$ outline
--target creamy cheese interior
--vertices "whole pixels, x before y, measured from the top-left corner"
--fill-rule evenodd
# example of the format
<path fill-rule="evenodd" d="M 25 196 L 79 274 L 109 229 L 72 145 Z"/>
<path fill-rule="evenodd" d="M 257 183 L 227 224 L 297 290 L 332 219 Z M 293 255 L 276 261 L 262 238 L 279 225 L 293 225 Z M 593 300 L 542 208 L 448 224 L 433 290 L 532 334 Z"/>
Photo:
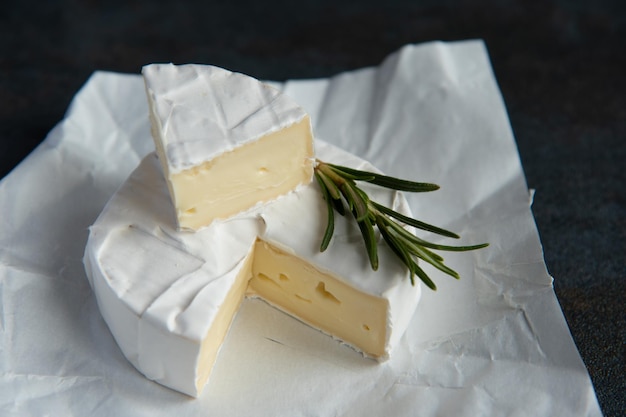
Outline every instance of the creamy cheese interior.
<path fill-rule="evenodd" d="M 208 380 L 219 350 L 237 311 L 243 299 L 246 292 L 251 274 L 251 266 L 253 258 L 251 253 L 247 258 L 242 269 L 239 273 L 234 284 L 226 298 L 213 323 L 204 339 L 200 348 L 200 352 L 196 374 L 196 388 L 198 393 L 200 393 Z"/>
<path fill-rule="evenodd" d="M 256 244 L 255 259 L 252 270 L 253 277 L 250 283 L 250 290 L 270 303 L 318 329 L 335 336 L 347 343 L 357 347 L 369 356 L 378 357 L 385 353 L 386 331 L 386 323 L 388 308 L 388 301 L 357 290 L 334 277 L 315 268 L 308 263 L 269 244 L 260 240 Z"/>
<path fill-rule="evenodd" d="M 180 228 L 196 230 L 210 223 L 215 219 L 224 219 L 261 203 L 269 201 L 294 189 L 299 185 L 308 183 L 312 177 L 313 163 L 313 149 L 310 124 L 308 116 L 286 128 L 267 135 L 256 141 L 244 145 L 200 165 L 177 173 L 171 173 L 168 180 L 176 210 Z"/>
<path fill-rule="evenodd" d="M 197 371 L 196 385 L 198 393 L 201 392 L 208 379 L 223 341 L 245 295 L 258 297 L 304 322 L 351 345 L 356 347 L 368 356 L 379 357 L 385 354 L 388 302 L 385 298 L 376 297 L 353 288 L 328 273 L 320 271 L 298 257 L 287 253 L 265 241 L 258 239 L 238 276 L 201 345 Z"/>

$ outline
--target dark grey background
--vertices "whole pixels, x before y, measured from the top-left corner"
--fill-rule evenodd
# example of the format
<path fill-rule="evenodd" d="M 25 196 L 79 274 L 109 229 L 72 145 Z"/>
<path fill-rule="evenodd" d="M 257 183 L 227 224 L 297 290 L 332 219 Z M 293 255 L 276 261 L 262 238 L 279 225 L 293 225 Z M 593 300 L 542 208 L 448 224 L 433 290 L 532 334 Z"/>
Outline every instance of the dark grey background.
<path fill-rule="evenodd" d="M 550 273 L 555 277 L 555 289 L 578 348 L 592 378 L 605 416 L 626 416 L 626 259 L 626 175 L 623 168 L 626 152 L 626 1 L 495 0 L 480 2 L 368 0 L 346 4 L 323 0 L 305 0 L 280 2 L 244 1 L 148 2 L 112 0 L 104 2 L 69 0 L 62 1 L 4 0 L 0 9 L 0 177 L 4 176 L 44 139 L 49 130 L 61 119 L 73 95 L 96 69 L 138 73 L 143 64 L 159 61 L 210 63 L 265 79 L 327 77 L 338 72 L 376 64 L 404 44 L 435 40 L 484 39 L 510 115 L 529 187 L 538 190 L 533 207 Z"/>

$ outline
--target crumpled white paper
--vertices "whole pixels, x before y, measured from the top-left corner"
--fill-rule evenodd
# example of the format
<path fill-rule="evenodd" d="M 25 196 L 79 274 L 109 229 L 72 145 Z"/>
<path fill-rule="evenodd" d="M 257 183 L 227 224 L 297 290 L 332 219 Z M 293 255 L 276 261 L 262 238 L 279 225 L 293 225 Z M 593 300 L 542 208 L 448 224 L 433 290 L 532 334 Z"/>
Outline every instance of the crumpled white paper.
<path fill-rule="evenodd" d="M 204 394 L 195 400 L 145 379 L 125 360 L 101 318 L 81 263 L 88 228 L 110 196 L 153 146 L 149 131 L 146 99 L 141 76 L 96 72 L 75 97 L 65 119 L 54 128 L 44 142 L 0 184 L 0 415 L 179 416 L 414 416 L 601 416 L 591 381 L 574 344 L 553 291 L 530 207 L 531 201 L 506 112 L 482 41 L 407 45 L 377 67 L 348 72 L 328 79 L 276 83 L 311 112 L 316 136 L 366 158 L 391 175 L 440 184 L 439 192 L 407 196 L 417 218 L 461 233 L 461 243 L 491 242 L 489 248 L 469 253 L 444 253 L 447 263 L 463 275 L 459 282 L 434 270 L 428 270 L 440 289 L 436 292 L 426 290 L 409 329 L 390 360 L 380 365 L 259 301 L 246 300 L 231 329 Z"/>

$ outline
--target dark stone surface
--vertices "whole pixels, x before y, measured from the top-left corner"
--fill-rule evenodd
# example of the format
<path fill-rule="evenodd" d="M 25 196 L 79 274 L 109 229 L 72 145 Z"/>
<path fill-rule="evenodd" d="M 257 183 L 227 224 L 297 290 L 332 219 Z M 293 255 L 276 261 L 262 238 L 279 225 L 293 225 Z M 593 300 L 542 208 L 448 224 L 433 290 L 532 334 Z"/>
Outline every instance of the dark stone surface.
<path fill-rule="evenodd" d="M 511 118 L 529 187 L 538 190 L 533 208 L 544 248 L 547 267 L 555 279 L 555 289 L 578 348 L 592 378 L 605 416 L 626 415 L 626 283 L 626 175 L 623 168 L 626 152 L 626 3 L 618 1 L 496 0 L 480 2 L 370 0 L 345 4 L 322 0 L 285 1 L 280 3 L 211 1 L 179 2 L 167 8 L 164 1 L 145 2 L 113 0 L 105 2 L 70 0 L 60 1 L 6 0 L 0 10 L 0 178 L 5 175 L 45 138 L 48 131 L 61 119 L 73 95 L 96 69 L 137 73 L 143 64 L 160 61 L 211 63 L 267 79 L 325 77 L 343 71 L 376 64 L 404 44 L 435 40 L 484 39 Z"/>

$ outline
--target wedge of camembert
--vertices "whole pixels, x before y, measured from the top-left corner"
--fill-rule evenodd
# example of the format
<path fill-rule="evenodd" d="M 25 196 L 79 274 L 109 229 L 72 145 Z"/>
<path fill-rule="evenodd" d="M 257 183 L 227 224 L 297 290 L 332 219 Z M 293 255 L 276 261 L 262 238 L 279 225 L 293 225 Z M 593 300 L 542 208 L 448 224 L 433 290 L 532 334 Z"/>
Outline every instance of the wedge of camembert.
<path fill-rule="evenodd" d="M 223 221 L 217 221 L 195 233 L 178 230 L 166 183 L 156 154 L 146 157 L 126 182 L 109 201 L 90 231 L 84 259 L 85 268 L 102 314 L 120 348 L 131 363 L 148 378 L 191 396 L 198 396 L 207 382 L 219 349 L 244 297 L 258 297 L 299 320 L 337 339 L 370 357 L 385 360 L 404 333 L 412 317 L 421 294 L 419 285 L 411 286 L 407 270 L 380 238 L 378 271 L 371 270 L 358 227 L 352 219 L 336 216 L 335 233 L 327 250 L 321 253 L 318 248 L 326 226 L 326 206 L 316 181 L 269 203 Z M 317 153 L 322 160 L 361 169 L 374 169 L 371 165 L 346 152 L 320 141 L 316 141 Z M 364 184 L 364 188 L 374 200 L 409 215 L 410 211 L 401 193 Z"/>
<path fill-rule="evenodd" d="M 276 89 L 251 77 L 209 65 L 195 65 L 151 64 L 142 69 L 148 99 L 152 134 L 176 211 L 179 228 L 196 230 L 211 223 L 215 219 L 223 219 L 275 198 L 311 181 L 314 161 L 312 132 L 310 120 L 306 112 L 291 99 Z"/>

